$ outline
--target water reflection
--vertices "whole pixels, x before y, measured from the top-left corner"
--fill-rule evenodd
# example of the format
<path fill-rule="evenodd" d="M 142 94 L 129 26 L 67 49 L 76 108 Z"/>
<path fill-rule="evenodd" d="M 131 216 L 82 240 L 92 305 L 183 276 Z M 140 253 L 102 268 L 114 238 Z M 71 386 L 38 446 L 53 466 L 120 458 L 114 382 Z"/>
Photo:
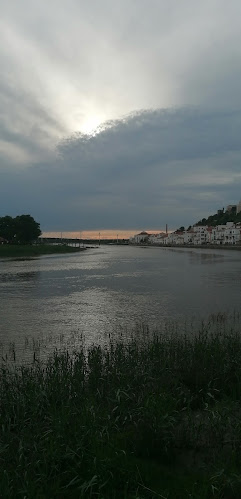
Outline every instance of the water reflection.
<path fill-rule="evenodd" d="M 145 252 L 141 248 L 112 246 L 84 252 L 80 254 L 54 256 L 18 261 L 5 261 L 0 263 L 0 339 L 3 351 L 10 342 L 14 343 L 17 349 L 25 349 L 24 339 L 28 338 L 28 352 L 33 352 L 31 340 L 35 342 L 34 347 L 37 352 L 37 343 L 42 337 L 47 350 L 60 345 L 78 345 L 84 334 L 87 344 L 102 341 L 110 334 L 122 328 L 130 330 L 137 323 L 143 321 L 158 330 L 169 319 L 182 320 L 186 317 L 204 317 L 211 313 L 224 312 L 232 308 L 240 309 L 241 289 L 240 285 L 241 273 L 241 254 L 232 251 L 159 248 L 149 248 Z"/>
<path fill-rule="evenodd" d="M 29 282 L 27 281 L 37 280 L 40 274 L 39 272 L 21 272 L 19 273 L 0 273 L 0 284 L 2 281 L 2 283 L 18 281 Z"/>
<path fill-rule="evenodd" d="M 224 255 L 222 254 L 208 253 L 206 252 L 207 250 L 202 251 L 201 249 L 200 252 L 193 250 L 190 254 L 190 263 L 193 264 L 199 263 L 202 264 L 214 264 L 223 262 L 225 259 Z"/>

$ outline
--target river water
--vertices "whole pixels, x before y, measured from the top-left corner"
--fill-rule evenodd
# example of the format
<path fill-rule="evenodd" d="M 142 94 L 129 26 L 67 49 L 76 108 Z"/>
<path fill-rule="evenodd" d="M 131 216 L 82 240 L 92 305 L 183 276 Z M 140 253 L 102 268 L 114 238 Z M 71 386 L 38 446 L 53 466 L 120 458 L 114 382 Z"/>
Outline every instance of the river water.
<path fill-rule="evenodd" d="M 147 323 L 153 328 L 159 329 L 166 321 L 174 319 L 178 322 L 195 317 L 204 319 L 210 314 L 221 312 L 240 311 L 241 297 L 241 252 L 228 250 L 165 248 L 145 248 L 126 246 L 103 246 L 78 253 L 62 255 L 54 255 L 23 259 L 1 259 L 0 264 L 0 344 L 2 356 L 10 356 L 14 349 L 18 355 L 35 351 L 41 348 L 47 351 L 59 346 L 71 348 L 77 346 L 83 336 L 87 344 L 104 341 L 109 335 L 121 330 L 126 333 L 138 323 Z"/>

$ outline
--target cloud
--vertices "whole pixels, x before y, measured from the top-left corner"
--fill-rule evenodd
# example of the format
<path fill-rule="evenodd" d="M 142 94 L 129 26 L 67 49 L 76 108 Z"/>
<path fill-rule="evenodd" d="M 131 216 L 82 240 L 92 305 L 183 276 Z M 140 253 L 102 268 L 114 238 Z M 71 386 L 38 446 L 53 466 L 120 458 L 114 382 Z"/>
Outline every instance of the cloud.
<path fill-rule="evenodd" d="M 0 22 L 1 36 L 0 59 L 2 72 L 0 94 L 1 117 L 33 142 L 39 142 L 47 148 L 51 141 L 55 143 L 67 134 L 84 129 L 88 120 L 99 120 L 114 119 L 140 109 L 206 105 L 221 109 L 230 102 L 234 109 L 240 101 L 240 86 L 241 82 L 240 63 L 241 37 L 239 23 L 241 8 L 240 1 L 204 0 L 200 3 L 189 0 L 172 0 L 168 2 L 159 0 L 123 0 L 120 5 L 110 0 L 94 0 L 88 3 L 83 0 L 53 0 L 47 5 L 35 0 L 7 1 L 0 0 L 1 18 Z"/>
<path fill-rule="evenodd" d="M 239 200 L 241 181 L 240 167 L 241 155 L 240 137 L 241 125 L 241 113 L 237 111 L 229 112 L 184 109 L 143 111 L 107 125 L 98 134 L 92 137 L 79 134 L 70 137 L 59 144 L 57 157 L 50 161 L 44 162 L 22 171 L 16 170 L 6 171 L 2 177 L 0 196 L 6 213 L 30 212 L 40 221 L 43 230 L 73 230 L 106 228 L 163 227 L 167 223 L 172 226 L 194 223 L 199 218 L 216 211 L 219 207 Z"/>
<path fill-rule="evenodd" d="M 240 95 L 241 77 L 240 64 L 241 38 L 240 27 L 241 5 L 238 0 L 204 0 L 198 3 L 191 0 L 124 0 L 118 3 L 108 0 L 53 0 L 47 4 L 36 0 L 0 0 L 1 14 L 0 24 L 1 34 L 0 59 L 1 69 L 0 96 L 0 196 L 1 213 L 11 214 L 28 212 L 37 217 L 44 229 L 77 230 L 84 228 L 114 227 L 125 228 L 188 224 L 226 204 L 240 199 Z M 100 132 L 92 137 L 83 135 L 83 131 L 90 130 L 92 124 L 103 124 Z"/>

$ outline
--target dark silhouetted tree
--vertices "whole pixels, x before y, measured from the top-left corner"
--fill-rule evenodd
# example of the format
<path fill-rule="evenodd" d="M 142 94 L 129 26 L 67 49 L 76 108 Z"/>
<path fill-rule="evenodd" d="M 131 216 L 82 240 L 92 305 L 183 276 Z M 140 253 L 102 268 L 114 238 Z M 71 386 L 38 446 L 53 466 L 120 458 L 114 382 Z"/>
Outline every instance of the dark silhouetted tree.
<path fill-rule="evenodd" d="M 40 224 L 36 222 L 32 216 L 28 215 L 21 215 L 14 218 L 10 217 L 11 216 L 0 217 L 0 236 L 7 240 L 11 243 L 22 244 L 28 244 L 37 239 L 41 235 Z"/>
<path fill-rule="evenodd" d="M 3 216 L 5 217 L 0 217 L 0 236 L 10 242 L 14 240 L 14 237 L 16 233 L 15 220 L 15 219 L 10 216 Z"/>
<path fill-rule="evenodd" d="M 41 235 L 40 224 L 36 222 L 32 216 L 28 215 L 20 215 L 15 218 L 16 235 L 15 236 L 17 242 L 23 244 L 30 243 L 35 240 Z"/>

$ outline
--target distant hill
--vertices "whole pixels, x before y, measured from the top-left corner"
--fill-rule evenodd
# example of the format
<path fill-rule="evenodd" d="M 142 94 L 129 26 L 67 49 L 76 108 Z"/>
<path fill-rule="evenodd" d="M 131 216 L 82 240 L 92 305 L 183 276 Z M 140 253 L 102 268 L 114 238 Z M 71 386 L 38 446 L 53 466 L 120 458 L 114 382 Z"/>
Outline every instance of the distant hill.
<path fill-rule="evenodd" d="M 235 211 L 230 211 L 218 210 L 217 214 L 211 215 L 207 218 L 204 218 L 193 225 L 197 225 L 195 226 L 203 225 L 212 226 L 223 225 L 227 223 L 228 222 L 232 222 L 236 223 L 241 222 L 241 213 L 240 211 L 237 215 Z"/>

